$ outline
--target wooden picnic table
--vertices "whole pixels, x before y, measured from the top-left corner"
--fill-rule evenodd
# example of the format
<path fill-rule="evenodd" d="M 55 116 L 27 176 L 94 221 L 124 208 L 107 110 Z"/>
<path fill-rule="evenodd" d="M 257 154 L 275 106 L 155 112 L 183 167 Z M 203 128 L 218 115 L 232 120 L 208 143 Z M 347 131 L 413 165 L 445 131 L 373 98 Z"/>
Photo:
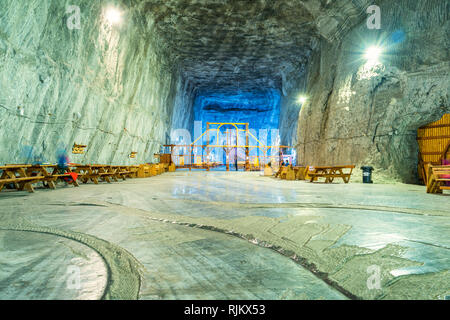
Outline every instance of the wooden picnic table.
<path fill-rule="evenodd" d="M 349 183 L 353 169 L 356 167 L 353 165 L 344 165 L 342 166 L 312 166 L 308 167 L 307 175 L 311 182 L 315 182 L 320 178 L 325 178 L 325 183 L 332 183 L 335 178 L 342 178 L 345 183 Z M 347 169 L 351 170 L 348 173 L 343 171 Z"/>
<path fill-rule="evenodd" d="M 2 171 L 0 178 L 0 192 L 4 187 L 6 185 L 13 185 L 17 190 L 21 191 L 26 190 L 30 192 L 34 192 L 33 184 L 40 182 L 46 182 L 50 188 L 55 189 L 56 187 L 55 183 L 59 180 L 70 179 L 74 186 L 78 186 L 77 180 L 72 177 L 70 168 L 61 169 L 56 165 L 39 165 L 24 164 L 20 165 L 10 165 L 0 166 L 0 171 Z"/>
<path fill-rule="evenodd" d="M 288 166 L 281 166 L 275 175 L 276 178 L 280 177 L 278 178 L 289 180 L 304 180 L 305 171 L 305 167 L 299 167 L 290 165 Z"/>
<path fill-rule="evenodd" d="M 106 165 L 92 164 L 88 165 L 72 164 L 71 167 L 74 168 L 74 172 L 80 174 L 80 180 L 85 184 L 91 181 L 95 184 L 99 184 L 99 180 L 106 182 L 111 183 L 111 179 L 118 181 L 116 177 L 116 173 L 117 169 L 110 165 Z"/>
<path fill-rule="evenodd" d="M 76 187 L 80 186 L 77 181 L 77 177 L 71 174 L 74 174 L 69 166 L 63 168 L 56 165 L 30 165 L 26 170 L 27 174 L 31 176 L 44 176 L 43 182 L 46 182 L 51 189 L 56 189 L 55 183 L 59 180 L 66 181 L 70 179 L 72 184 Z"/>
<path fill-rule="evenodd" d="M 25 189 L 30 193 L 34 192 L 33 184 L 37 182 L 41 181 L 45 178 L 42 176 L 35 176 L 33 177 L 28 175 L 26 171 L 27 165 L 8 165 L 4 166 L 1 166 L 0 169 L 2 173 L 0 177 L 0 192 L 5 186 L 10 184 L 14 186 L 16 190 L 22 191 Z"/>
<path fill-rule="evenodd" d="M 442 166 L 434 166 L 430 165 L 428 169 L 427 193 L 443 194 L 443 190 L 450 190 L 450 186 L 448 185 L 450 182 L 450 165 Z"/>
<path fill-rule="evenodd" d="M 305 177 L 307 169 L 306 167 L 297 166 L 293 167 L 293 168 L 295 175 L 295 179 L 298 180 L 305 180 Z"/>
<path fill-rule="evenodd" d="M 114 169 L 115 169 L 115 173 L 114 177 L 117 179 L 121 179 L 125 181 L 127 178 L 131 178 L 135 177 L 136 171 L 138 169 L 134 170 L 131 166 L 111 166 L 113 170 Z"/>

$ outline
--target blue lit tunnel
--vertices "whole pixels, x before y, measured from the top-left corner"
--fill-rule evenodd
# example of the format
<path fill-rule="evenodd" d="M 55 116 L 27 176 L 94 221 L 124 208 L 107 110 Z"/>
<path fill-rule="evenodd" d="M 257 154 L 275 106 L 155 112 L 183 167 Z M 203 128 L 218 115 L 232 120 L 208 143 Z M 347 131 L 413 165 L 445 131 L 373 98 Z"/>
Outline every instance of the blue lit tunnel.
<path fill-rule="evenodd" d="M 279 144 L 279 138 L 280 104 L 281 98 L 280 91 L 275 89 L 263 89 L 256 91 L 217 92 L 204 90 L 198 93 L 194 101 L 194 123 L 193 141 L 197 140 L 207 129 L 207 123 L 249 123 L 249 145 L 254 146 L 266 146 Z M 236 133 L 236 128 L 230 125 L 220 127 L 220 132 L 211 131 L 207 139 L 207 135 L 201 137 L 197 144 L 206 144 L 208 139 L 210 145 L 246 145 L 246 139 L 245 132 L 240 132 Z M 246 157 L 244 148 L 229 148 L 229 153 L 226 152 L 224 148 L 212 148 L 209 160 L 212 162 L 227 163 L 235 164 L 238 161 L 245 161 Z M 258 148 L 251 148 L 250 153 L 250 159 L 262 159 L 264 152 Z M 194 152 L 198 157 L 200 153 L 204 156 L 204 150 L 198 148 Z M 266 156 L 278 151 L 274 149 Z"/>
<path fill-rule="evenodd" d="M 194 103 L 194 120 L 202 122 L 202 127 L 205 131 L 207 122 L 218 122 L 249 123 L 251 129 L 258 131 L 261 129 L 269 130 L 278 128 L 280 115 L 280 92 L 275 89 L 269 89 L 265 90 L 255 91 L 250 92 L 220 93 L 204 91 L 197 94 Z"/>

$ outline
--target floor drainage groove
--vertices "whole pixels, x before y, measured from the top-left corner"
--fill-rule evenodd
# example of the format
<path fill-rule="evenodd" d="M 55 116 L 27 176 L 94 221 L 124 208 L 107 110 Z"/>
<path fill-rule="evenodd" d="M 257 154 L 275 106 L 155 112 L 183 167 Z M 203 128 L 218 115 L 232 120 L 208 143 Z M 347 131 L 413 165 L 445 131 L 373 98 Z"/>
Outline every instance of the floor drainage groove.
<path fill-rule="evenodd" d="M 100 300 L 137 300 L 139 296 L 144 268 L 138 260 L 130 253 L 124 249 L 107 241 L 86 234 L 46 227 L 36 226 L 27 224 L 21 224 L 4 226 L 0 226 L 0 230 L 5 231 L 18 231 L 39 233 L 57 236 L 78 242 L 90 248 L 100 255 L 104 262 L 107 270 L 107 282 Z"/>
<path fill-rule="evenodd" d="M 363 299 L 353 294 L 328 277 L 328 273 L 320 272 L 314 264 L 309 262 L 305 259 L 296 255 L 295 253 L 278 246 L 275 246 L 269 243 L 232 231 L 219 228 L 212 226 L 190 223 L 186 223 L 157 218 L 147 217 L 151 220 L 171 224 L 177 224 L 177 225 L 217 232 L 233 236 L 249 242 L 260 247 L 270 249 L 290 259 L 302 267 L 309 271 L 318 278 L 325 282 L 328 285 L 338 291 L 351 300 L 361 300 Z"/>

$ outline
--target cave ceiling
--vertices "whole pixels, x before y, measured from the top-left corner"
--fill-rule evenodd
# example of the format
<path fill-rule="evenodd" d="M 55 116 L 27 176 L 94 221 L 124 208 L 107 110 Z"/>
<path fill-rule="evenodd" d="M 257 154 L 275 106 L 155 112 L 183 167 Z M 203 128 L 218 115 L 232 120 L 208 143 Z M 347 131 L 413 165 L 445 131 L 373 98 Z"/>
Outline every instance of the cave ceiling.
<path fill-rule="evenodd" d="M 340 33 L 359 19 L 366 6 L 365 0 L 326 1 L 314 0 L 307 1 L 289 0 L 257 0 L 253 1 L 245 0 L 148 0 L 139 2 L 139 10 L 144 12 L 153 31 L 157 33 L 167 50 L 166 54 L 171 56 L 173 62 L 186 78 L 199 90 L 230 91 L 247 91 L 264 88 L 282 88 L 283 74 L 302 71 L 321 36 L 331 41 L 338 38 Z"/>

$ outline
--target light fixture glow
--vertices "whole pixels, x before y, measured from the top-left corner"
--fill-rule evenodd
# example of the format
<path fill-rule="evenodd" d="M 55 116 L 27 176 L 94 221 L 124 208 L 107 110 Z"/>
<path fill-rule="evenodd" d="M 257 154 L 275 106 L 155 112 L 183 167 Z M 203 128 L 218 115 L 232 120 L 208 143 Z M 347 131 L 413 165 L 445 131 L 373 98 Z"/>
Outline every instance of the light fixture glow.
<path fill-rule="evenodd" d="M 369 63 L 378 63 L 379 61 L 379 59 L 382 53 L 382 49 L 379 47 L 375 46 L 371 46 L 366 50 L 365 57 Z"/>
<path fill-rule="evenodd" d="M 116 25 L 121 23 L 122 19 L 122 12 L 116 8 L 112 7 L 108 7 L 110 8 L 106 9 L 105 16 L 108 22 L 112 25 Z"/>
<path fill-rule="evenodd" d="M 302 95 L 298 97 L 298 103 L 300 104 L 304 104 L 307 100 L 308 99 L 304 96 Z"/>

